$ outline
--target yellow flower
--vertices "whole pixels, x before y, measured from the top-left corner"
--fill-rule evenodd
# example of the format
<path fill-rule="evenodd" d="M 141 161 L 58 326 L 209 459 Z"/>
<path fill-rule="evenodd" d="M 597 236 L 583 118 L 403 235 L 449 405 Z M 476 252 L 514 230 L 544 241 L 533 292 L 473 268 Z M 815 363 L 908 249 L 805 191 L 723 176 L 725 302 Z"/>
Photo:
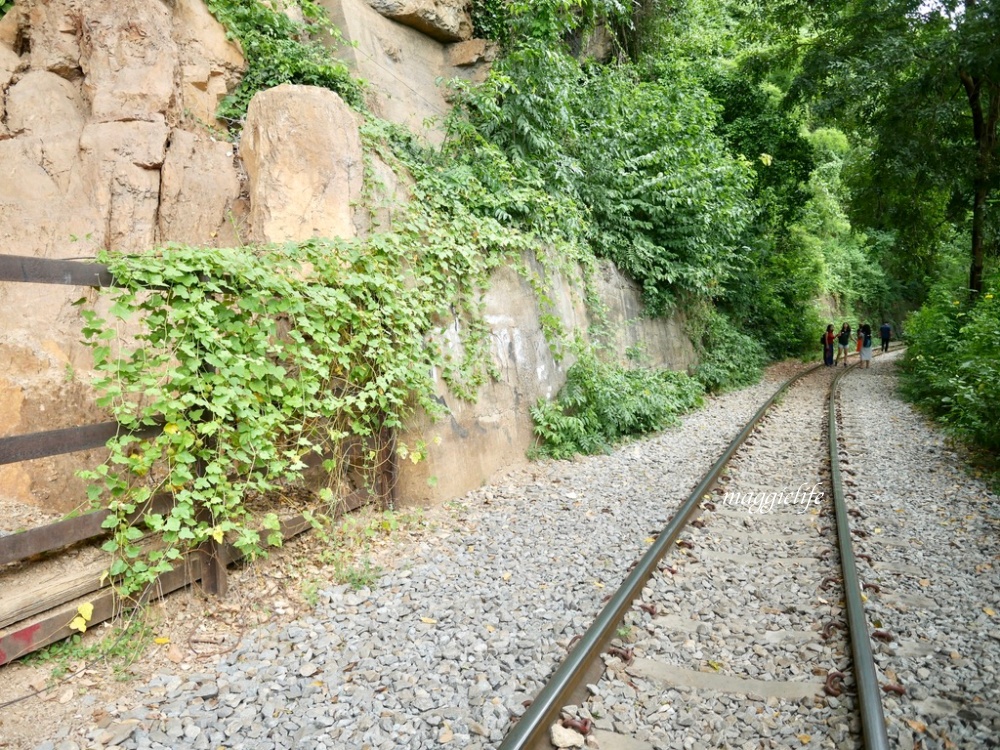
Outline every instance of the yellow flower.
<path fill-rule="evenodd" d="M 994 295 L 992 293 L 988 293 L 985 295 L 985 299 L 993 299 Z"/>

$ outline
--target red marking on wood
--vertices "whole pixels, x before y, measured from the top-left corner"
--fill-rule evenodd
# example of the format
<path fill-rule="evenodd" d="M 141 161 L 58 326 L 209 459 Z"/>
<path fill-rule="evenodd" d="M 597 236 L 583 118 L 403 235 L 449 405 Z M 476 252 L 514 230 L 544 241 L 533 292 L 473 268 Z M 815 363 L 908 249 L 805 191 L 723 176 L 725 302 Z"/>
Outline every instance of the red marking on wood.
<path fill-rule="evenodd" d="M 36 623 L 11 634 L 11 638 L 27 645 L 31 645 L 41 627 L 41 623 Z"/>

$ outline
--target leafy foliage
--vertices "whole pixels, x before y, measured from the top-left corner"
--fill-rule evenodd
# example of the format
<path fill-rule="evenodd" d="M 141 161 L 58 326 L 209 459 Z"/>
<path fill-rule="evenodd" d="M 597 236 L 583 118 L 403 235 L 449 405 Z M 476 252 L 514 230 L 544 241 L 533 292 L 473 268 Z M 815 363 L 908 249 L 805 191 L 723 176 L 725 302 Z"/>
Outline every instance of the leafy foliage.
<path fill-rule="evenodd" d="M 1000 451 L 1000 273 L 995 272 L 986 278 L 983 296 L 973 304 L 967 304 L 962 283 L 952 279 L 935 287 L 926 305 L 908 318 L 906 336 L 908 344 L 903 381 L 904 392 L 917 403 L 936 416 L 959 437 L 996 454 Z"/>
<path fill-rule="evenodd" d="M 3 18 L 14 6 L 15 0 L 0 0 L 0 18 Z"/>
<path fill-rule="evenodd" d="M 561 215 L 572 220 L 552 228 L 570 237 L 587 243 L 598 257 L 609 257 L 640 282 L 652 313 L 662 312 L 671 305 L 678 291 L 710 296 L 731 269 L 737 239 L 753 214 L 748 198 L 750 175 L 746 163 L 729 155 L 714 133 L 716 110 L 703 90 L 666 67 L 652 67 L 642 79 L 632 67 L 581 67 L 567 52 L 538 43 L 521 47 L 496 66 L 484 86 L 463 98 L 463 110 L 473 131 L 453 119 L 453 136 L 467 142 L 482 139 L 501 148 L 518 180 L 538 185 L 576 209 Z"/>
<path fill-rule="evenodd" d="M 555 46 L 589 30 L 602 23 L 618 32 L 619 45 L 626 41 L 627 32 L 634 30 L 634 17 L 637 11 L 636 4 L 619 0 L 534 0 L 528 3 L 521 0 L 472 0 L 471 7 L 475 36 L 496 41 L 509 50 L 528 42 L 541 42 L 548 46 Z"/>
<path fill-rule="evenodd" d="M 572 365 L 567 373 L 567 380 L 554 401 L 541 400 L 531 410 L 540 444 L 535 451 L 536 455 L 557 458 L 568 458 L 579 453 L 590 454 L 608 450 L 622 438 L 663 429 L 676 423 L 676 416 L 701 405 L 703 390 L 698 382 L 683 373 L 664 369 L 627 369 L 619 365 L 603 361 L 589 353 Z"/>
<path fill-rule="evenodd" d="M 302 245 L 256 251 L 249 248 L 212 251 L 172 246 L 142 257 L 105 254 L 104 258 L 125 288 L 112 292 L 111 323 L 86 310 L 84 335 L 93 349 L 102 395 L 98 401 L 128 430 L 166 420 L 161 435 L 147 440 L 125 431 L 112 441 L 109 462 L 84 475 L 93 482 L 90 497 L 110 499 L 107 527 L 115 532 L 106 549 L 123 553 L 110 570 L 112 577 L 130 570 L 135 576 L 125 587 L 139 587 L 168 568 L 184 549 L 212 537 L 220 541 L 229 535 L 244 553 L 260 551 L 259 534 L 247 526 L 246 493 L 265 493 L 300 479 L 308 453 L 326 455 L 350 435 L 366 438 L 377 435 L 383 427 L 398 426 L 414 392 L 423 407 L 434 410 L 429 379 L 433 358 L 422 337 L 433 326 L 429 316 L 441 306 L 426 297 L 434 283 L 412 290 L 399 270 L 399 247 L 359 248 L 316 240 Z M 175 502 L 168 515 L 146 515 L 144 524 L 169 544 L 142 561 L 137 543 L 143 532 L 127 520 L 156 491 L 170 492 Z M 114 347 L 115 328 L 136 316 L 140 325 L 133 346 Z M 273 515 L 264 525 L 277 531 Z"/>
<path fill-rule="evenodd" d="M 757 330 L 748 332 L 736 328 L 724 314 L 708 306 L 691 310 L 688 330 L 699 352 L 700 361 L 694 372 L 694 377 L 702 384 L 706 391 L 716 393 L 752 384 L 760 380 L 768 356 L 762 341 L 762 332 Z"/>
<path fill-rule="evenodd" d="M 321 7 L 308 0 L 296 0 L 307 22 L 299 23 L 269 4 L 253 0 L 206 0 L 206 5 L 232 38 L 239 43 L 247 63 L 247 68 L 237 88 L 221 102 L 217 116 L 237 126 L 242 122 L 251 98 L 256 92 L 286 83 L 317 86 L 333 90 L 353 106 L 360 107 L 362 103 L 360 83 L 351 77 L 346 65 L 333 59 L 321 39 L 339 39 L 339 32 L 330 23 Z"/>
<path fill-rule="evenodd" d="M 837 118 L 866 137 L 872 153 L 862 172 L 864 213 L 877 229 L 898 231 L 898 254 L 903 258 L 918 257 L 939 243 L 942 214 L 953 224 L 969 223 L 970 290 L 978 291 L 990 228 L 997 226 L 988 197 L 1000 184 L 1000 59 L 997 42 L 997 6 L 995 2 L 945 2 L 920 4 L 905 0 L 842 0 L 828 5 L 833 12 L 813 31 L 793 93 L 812 102 L 819 113 Z"/>

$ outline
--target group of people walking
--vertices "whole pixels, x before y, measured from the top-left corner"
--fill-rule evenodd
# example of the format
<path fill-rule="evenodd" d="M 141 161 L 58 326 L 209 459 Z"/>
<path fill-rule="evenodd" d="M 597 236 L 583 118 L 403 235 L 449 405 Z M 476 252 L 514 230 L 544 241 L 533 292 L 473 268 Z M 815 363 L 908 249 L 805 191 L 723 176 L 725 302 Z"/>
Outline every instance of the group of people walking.
<path fill-rule="evenodd" d="M 833 324 L 829 324 L 821 339 L 824 349 L 824 365 L 829 366 L 837 366 L 843 358 L 844 367 L 848 366 L 847 360 L 849 353 L 848 349 L 852 340 L 852 329 L 849 323 L 844 322 L 839 332 L 835 333 Z M 871 363 L 873 336 L 871 326 L 866 323 L 862 323 L 854 334 L 854 340 L 863 368 L 869 368 Z M 892 330 L 890 325 L 885 321 L 879 329 L 882 352 L 888 351 Z"/>

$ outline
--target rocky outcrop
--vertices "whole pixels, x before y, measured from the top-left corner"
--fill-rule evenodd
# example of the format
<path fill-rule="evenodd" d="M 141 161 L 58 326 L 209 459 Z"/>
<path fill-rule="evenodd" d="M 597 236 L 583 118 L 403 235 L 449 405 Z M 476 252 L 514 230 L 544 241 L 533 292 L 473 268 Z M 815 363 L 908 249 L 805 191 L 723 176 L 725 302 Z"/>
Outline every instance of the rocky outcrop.
<path fill-rule="evenodd" d="M 0 252 L 47 258 L 88 258 L 101 248 L 146 252 L 171 239 L 196 245 L 234 244 L 238 237 L 231 227 L 241 222 L 239 171 L 230 144 L 214 140 L 201 123 L 213 124 L 219 97 L 235 83 L 243 59 L 200 0 L 37 0 L 19 3 L 0 20 Z M 87 292 L 78 288 L 0 283 L 0 298 L 9 314 L 0 317 L 0 358 L 4 360 L 0 421 L 7 435 L 103 421 L 85 385 L 91 354 L 80 345 L 80 318 L 71 303 Z M 4 467 L 1 494 L 67 511 L 80 503 L 84 489 L 74 473 L 88 457 L 75 455 Z"/>
<path fill-rule="evenodd" d="M 344 43 L 334 47 L 334 53 L 351 68 L 353 74 L 369 83 L 366 90 L 369 106 L 374 113 L 387 120 L 407 127 L 432 143 L 440 143 L 443 139 L 442 124 L 450 109 L 446 88 L 441 82 L 456 78 L 480 82 L 487 75 L 493 50 L 485 41 L 460 50 L 461 45 L 447 45 L 415 29 L 393 21 L 377 12 L 364 0 L 318 0 L 342 34 Z M 449 61 L 454 53 L 456 62 Z"/>
<path fill-rule="evenodd" d="M 91 105 L 90 119 L 93 123 L 120 120 L 164 120 L 169 113 L 176 111 L 174 99 L 175 85 L 180 63 L 177 46 L 172 37 L 171 11 L 166 4 L 146 0 L 87 0 L 81 19 L 79 63 L 84 75 L 83 86 Z"/>
<path fill-rule="evenodd" d="M 246 240 L 279 242 L 331 236 L 354 237 L 388 229 L 407 200 L 409 183 L 375 155 L 363 162 L 357 116 L 332 91 L 284 85 L 258 94 L 251 103 L 241 140 L 233 144 L 221 136 L 214 114 L 221 98 L 236 85 L 244 61 L 200 0 L 21 0 L 0 22 L 0 252 L 48 258 L 88 258 L 100 247 L 142 253 L 169 241 L 198 246 L 231 246 Z M 534 287 L 509 268 L 498 271 L 484 300 L 499 380 L 485 386 L 476 405 L 456 400 L 440 382 L 440 397 L 453 409 L 449 421 L 433 425 L 415 419 L 405 442 L 426 441 L 430 459 L 402 473 L 403 498 L 410 503 L 446 499 L 478 485 L 499 468 L 521 461 L 533 435 L 528 408 L 536 399 L 557 393 L 568 361 L 557 359 L 544 338 Z M 366 80 L 371 110 L 436 142 L 443 138 L 439 124 L 450 107 L 438 79 L 482 79 L 497 51 L 483 40 L 469 40 L 467 2 L 371 0 L 386 16 L 363 0 L 321 0 L 349 44 L 338 50 L 355 75 Z M 3 283 L 0 292 L 6 314 L 0 321 L 0 436 L 102 421 L 86 385 L 91 353 L 80 345 L 80 319 L 72 302 L 88 292 L 76 288 Z M 641 342 L 653 363 L 683 368 L 694 360 L 677 322 L 644 319 L 638 291 L 610 267 L 595 282 L 607 302 L 617 352 Z M 74 471 L 101 461 L 97 454 L 79 454 L 0 468 L 0 495 L 65 511 L 77 506 L 85 492 Z M 585 332 L 592 323 L 578 293 L 581 279 L 551 278 L 552 310 L 567 330 Z M 439 336 L 446 348 L 456 341 L 451 328 Z"/>
<path fill-rule="evenodd" d="M 400 475 L 400 496 L 410 502 L 427 504 L 455 497 L 483 484 L 499 471 L 523 462 L 535 438 L 529 408 L 541 398 L 553 398 L 565 381 L 565 372 L 574 359 L 557 357 L 542 328 L 543 315 L 555 315 L 569 335 L 580 334 L 585 340 L 594 321 L 580 294 L 585 285 L 581 274 L 566 276 L 546 270 L 532 257 L 526 257 L 523 264 L 534 276 L 547 279 L 550 307 L 542 311 L 533 285 L 510 267 L 494 272 L 483 301 L 490 330 L 491 354 L 499 379 L 484 384 L 474 404 L 453 396 L 443 381 L 438 381 L 439 400 L 451 410 L 448 417 L 436 423 L 419 416 L 399 439 L 407 445 L 426 443 L 427 457 L 422 463 L 404 465 Z M 684 370 L 696 362 L 695 351 L 684 333 L 681 316 L 652 319 L 643 315 L 640 289 L 625 277 L 607 260 L 594 282 L 595 291 L 606 307 L 604 322 L 611 338 L 603 343 L 624 362 L 628 348 L 640 346 L 650 365 Z M 437 338 L 453 357 L 461 357 L 457 333 L 451 329 Z"/>
<path fill-rule="evenodd" d="M 370 6 L 384 16 L 411 27 L 439 41 L 454 42 L 469 39 L 472 34 L 472 23 L 468 0 L 367 0 Z"/>
<path fill-rule="evenodd" d="M 160 198 L 158 214 L 158 235 L 161 242 L 176 242 L 191 245 L 205 244 L 207 238 L 214 246 L 225 247 L 236 246 L 241 241 L 235 222 L 248 211 L 240 198 L 241 184 L 234 167 L 234 149 L 231 143 L 217 140 L 203 133 L 195 133 L 174 129 L 171 134 L 160 175 Z"/>
<path fill-rule="evenodd" d="M 323 237 L 353 237 L 355 232 L 352 206 L 360 197 L 363 184 L 363 166 L 360 136 L 354 114 L 338 95 L 329 90 L 305 86 L 283 85 L 257 94 L 250 103 L 241 142 L 241 152 L 248 176 L 251 209 L 249 218 L 250 236 L 257 242 L 276 242 Z"/>
<path fill-rule="evenodd" d="M 446 46 L 446 61 L 447 65 L 458 68 L 465 68 L 483 63 L 491 63 L 496 59 L 499 49 L 497 43 L 482 39 L 471 39 Z"/>
<path fill-rule="evenodd" d="M 210 13 L 202 0 L 174 0 L 173 17 L 173 37 L 182 53 L 179 57 L 180 69 L 180 103 L 185 114 L 199 122 L 222 127 L 216 120 L 215 113 L 224 96 L 236 86 L 244 64 L 242 54 L 227 37 L 225 30 Z"/>

